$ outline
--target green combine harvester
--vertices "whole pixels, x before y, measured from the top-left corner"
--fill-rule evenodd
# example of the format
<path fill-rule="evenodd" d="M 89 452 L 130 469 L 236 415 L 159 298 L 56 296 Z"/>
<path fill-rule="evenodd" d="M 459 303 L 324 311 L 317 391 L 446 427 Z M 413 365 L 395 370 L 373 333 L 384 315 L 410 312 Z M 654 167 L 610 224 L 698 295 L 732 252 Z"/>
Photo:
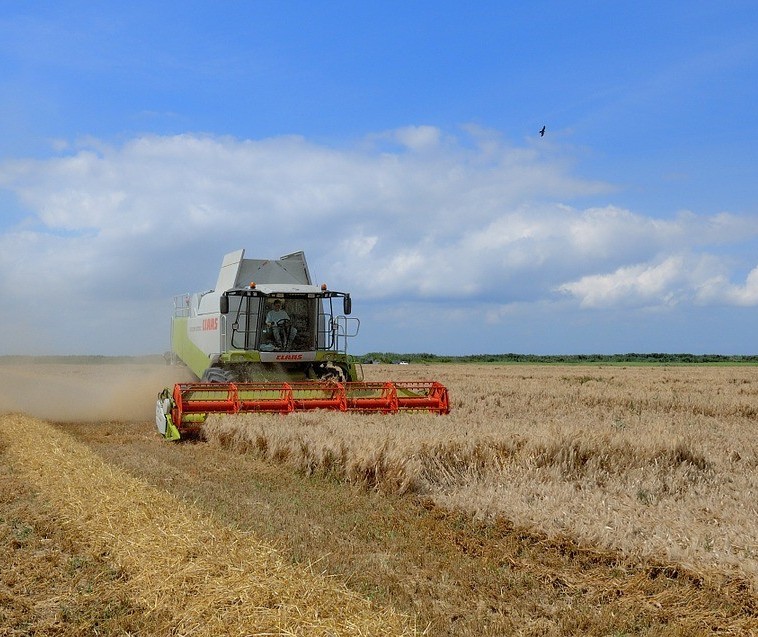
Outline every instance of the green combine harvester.
<path fill-rule="evenodd" d="M 184 434 L 198 431 L 210 413 L 286 413 L 315 409 L 391 413 L 422 410 L 442 414 L 449 413 L 448 390 L 436 381 L 364 382 L 362 370 L 348 353 L 348 341 L 359 332 L 360 320 L 351 316 L 351 298 L 348 293 L 330 290 L 326 284 L 313 285 L 303 251 L 289 254 L 277 260 L 245 259 L 243 249 L 224 256 L 215 288 L 209 291 L 175 296 L 171 328 L 171 360 L 185 364 L 199 379 L 194 383 L 180 383 L 160 393 L 156 406 L 156 427 L 169 440 L 177 440 Z"/>

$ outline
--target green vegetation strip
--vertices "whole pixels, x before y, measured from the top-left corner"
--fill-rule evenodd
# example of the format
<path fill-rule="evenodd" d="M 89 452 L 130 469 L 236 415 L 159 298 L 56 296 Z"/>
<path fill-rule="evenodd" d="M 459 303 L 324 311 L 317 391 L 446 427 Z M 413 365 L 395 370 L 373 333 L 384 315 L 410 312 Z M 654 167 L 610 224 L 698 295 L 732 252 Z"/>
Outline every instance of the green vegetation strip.
<path fill-rule="evenodd" d="M 639 364 L 662 365 L 758 365 L 758 355 L 731 355 L 709 354 L 666 353 L 585 354 L 546 355 L 509 353 L 491 354 L 475 354 L 455 356 L 424 353 L 371 352 L 354 358 L 362 364 L 377 363 L 387 364 L 410 363 L 469 363 L 473 364 L 490 363 L 513 364 L 572 364 L 635 365 Z"/>

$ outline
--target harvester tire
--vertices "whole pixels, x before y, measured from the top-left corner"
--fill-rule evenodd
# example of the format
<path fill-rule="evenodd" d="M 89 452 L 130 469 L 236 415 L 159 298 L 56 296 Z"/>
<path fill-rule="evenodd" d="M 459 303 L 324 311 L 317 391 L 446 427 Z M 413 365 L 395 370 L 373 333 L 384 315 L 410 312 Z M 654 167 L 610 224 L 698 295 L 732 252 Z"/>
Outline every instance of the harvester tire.
<path fill-rule="evenodd" d="M 316 371 L 319 380 L 325 381 L 346 382 L 348 379 L 348 375 L 345 369 L 339 365 L 331 362 L 327 362 L 319 366 Z"/>
<path fill-rule="evenodd" d="M 210 367 L 203 373 L 202 382 L 216 383 L 214 382 L 223 383 L 233 382 L 234 378 L 233 371 L 220 368 Z"/>

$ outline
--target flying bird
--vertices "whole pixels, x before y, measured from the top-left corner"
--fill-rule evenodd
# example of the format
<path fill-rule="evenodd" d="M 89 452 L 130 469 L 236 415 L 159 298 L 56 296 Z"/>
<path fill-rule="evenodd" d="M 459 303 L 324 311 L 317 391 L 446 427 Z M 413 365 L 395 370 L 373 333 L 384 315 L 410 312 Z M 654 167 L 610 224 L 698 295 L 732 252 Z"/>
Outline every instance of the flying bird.
<path fill-rule="evenodd" d="M 539 132 L 540 136 L 543 137 L 545 133 L 546 129 L 546 127 L 547 126 L 543 125 Z"/>

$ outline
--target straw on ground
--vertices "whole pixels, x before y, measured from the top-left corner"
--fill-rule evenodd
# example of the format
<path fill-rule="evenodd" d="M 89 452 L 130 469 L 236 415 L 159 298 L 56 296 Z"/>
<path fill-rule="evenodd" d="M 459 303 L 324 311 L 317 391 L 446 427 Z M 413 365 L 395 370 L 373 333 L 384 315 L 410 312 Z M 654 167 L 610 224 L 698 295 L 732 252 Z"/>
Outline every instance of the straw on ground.
<path fill-rule="evenodd" d="M 285 563 L 273 549 L 251 535 L 231 530 L 168 494 L 137 480 L 103 460 L 65 434 L 36 419 L 11 414 L 0 421 L 0 439 L 16 470 L 30 482 L 67 528 L 94 556 L 105 556 L 126 578 L 132 599 L 154 619 L 155 634 L 176 635 L 401 635 L 414 633 L 405 618 L 390 609 L 378 609 L 335 580 Z"/>

